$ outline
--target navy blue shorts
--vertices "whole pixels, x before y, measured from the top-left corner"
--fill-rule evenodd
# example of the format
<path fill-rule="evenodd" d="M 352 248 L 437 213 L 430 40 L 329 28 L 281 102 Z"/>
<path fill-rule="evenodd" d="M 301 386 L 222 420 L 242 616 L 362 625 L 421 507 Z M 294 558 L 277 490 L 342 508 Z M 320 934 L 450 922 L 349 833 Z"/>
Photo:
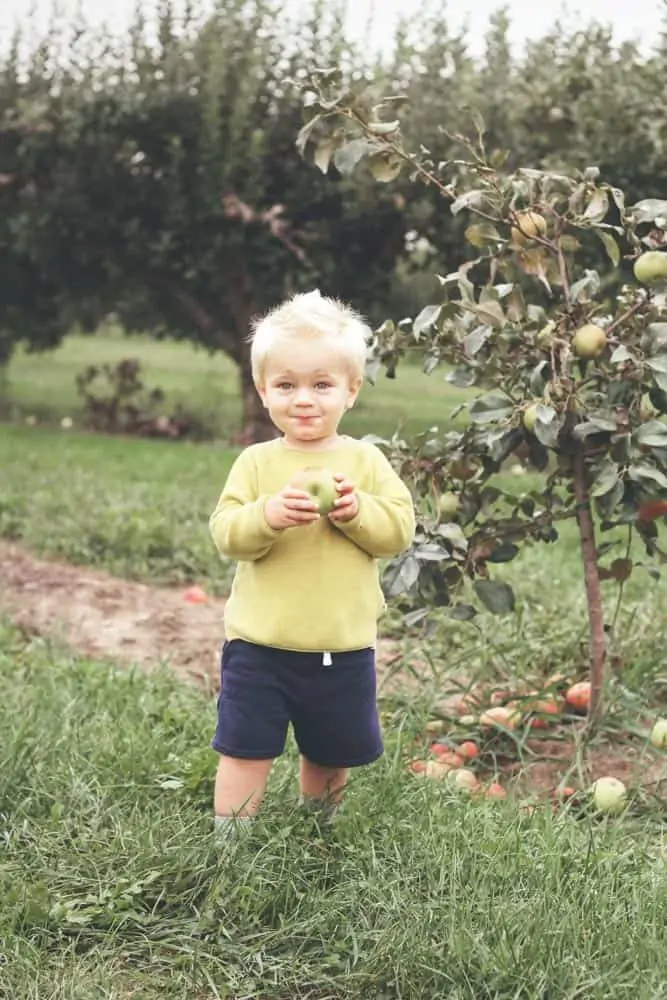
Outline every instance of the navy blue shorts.
<path fill-rule="evenodd" d="M 248 759 L 274 759 L 283 752 L 290 722 L 300 753 L 312 763 L 330 767 L 353 767 L 371 763 L 383 754 L 383 744 L 376 702 L 375 654 L 372 648 L 330 654 L 331 664 L 327 665 L 322 653 L 293 652 L 234 639 L 224 643 L 221 660 L 221 688 L 218 700 L 218 722 L 211 746 L 225 756 Z"/>

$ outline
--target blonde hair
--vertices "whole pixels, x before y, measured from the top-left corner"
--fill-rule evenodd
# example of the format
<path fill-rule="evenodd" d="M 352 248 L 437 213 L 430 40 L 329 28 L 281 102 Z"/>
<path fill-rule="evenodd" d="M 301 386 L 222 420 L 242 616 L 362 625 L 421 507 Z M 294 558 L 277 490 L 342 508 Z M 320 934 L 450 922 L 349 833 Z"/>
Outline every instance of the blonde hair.
<path fill-rule="evenodd" d="M 308 293 L 297 294 L 272 310 L 254 323 L 251 338 L 251 363 L 253 380 L 257 386 L 262 386 L 265 373 L 266 362 L 276 344 L 304 340 L 319 341 L 333 348 L 349 365 L 352 378 L 363 379 L 372 331 L 361 315 L 351 307 L 334 298 L 322 296 L 317 289 Z"/>

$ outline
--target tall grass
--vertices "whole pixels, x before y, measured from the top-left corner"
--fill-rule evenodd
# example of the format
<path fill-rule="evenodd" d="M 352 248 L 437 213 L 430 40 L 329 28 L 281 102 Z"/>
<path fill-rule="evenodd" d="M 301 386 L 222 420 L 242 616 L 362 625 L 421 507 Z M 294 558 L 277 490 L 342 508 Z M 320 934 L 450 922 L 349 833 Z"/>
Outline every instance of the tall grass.
<path fill-rule="evenodd" d="M 540 809 L 528 816 L 509 803 L 472 802 L 464 796 L 404 774 L 403 757 L 424 720 L 415 709 L 388 737 L 384 760 L 355 774 L 346 803 L 329 831 L 298 809 L 293 746 L 275 769 L 263 814 L 248 837 L 222 850 L 212 843 L 209 807 L 215 756 L 208 748 L 215 705 L 163 672 L 147 677 L 81 659 L 3 627 L 0 633 L 0 879 L 0 996 L 19 1000 L 91 1000 L 95 998 L 215 998 L 421 1000 L 426 997 L 501 1000 L 564 998 L 654 1000 L 667 995 L 667 951 L 664 946 L 667 872 L 659 825 L 618 820 L 601 822 Z"/>

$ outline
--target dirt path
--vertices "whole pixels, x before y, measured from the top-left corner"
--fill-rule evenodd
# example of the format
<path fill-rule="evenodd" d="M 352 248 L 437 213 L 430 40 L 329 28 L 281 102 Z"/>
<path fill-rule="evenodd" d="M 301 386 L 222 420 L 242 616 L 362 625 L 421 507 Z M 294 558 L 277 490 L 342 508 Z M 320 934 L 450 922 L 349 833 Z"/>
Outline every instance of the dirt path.
<path fill-rule="evenodd" d="M 224 600 L 212 598 L 201 604 L 187 603 L 184 598 L 186 588 L 155 587 L 147 584 L 118 579 L 98 570 L 39 558 L 18 545 L 0 540 L 0 613 L 8 614 L 12 621 L 27 632 L 52 637 L 87 655 L 138 665 L 148 671 L 160 662 L 165 662 L 182 678 L 216 690 L 218 683 L 219 652 L 223 636 L 223 616 Z M 378 658 L 384 662 L 390 654 L 384 646 Z"/>

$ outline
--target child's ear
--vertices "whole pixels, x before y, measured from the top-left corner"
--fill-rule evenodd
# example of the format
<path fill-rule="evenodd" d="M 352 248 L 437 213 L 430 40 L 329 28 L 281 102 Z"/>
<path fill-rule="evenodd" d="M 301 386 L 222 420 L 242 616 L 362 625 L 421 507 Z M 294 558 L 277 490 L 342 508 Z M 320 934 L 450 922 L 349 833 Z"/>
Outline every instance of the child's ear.
<path fill-rule="evenodd" d="M 351 382 L 348 394 L 347 407 L 349 409 L 353 407 L 363 383 L 363 377 L 359 377 Z"/>
<path fill-rule="evenodd" d="M 261 385 L 256 385 L 256 389 L 265 408 L 267 407 L 266 398 L 266 391 L 265 386 Z"/>

